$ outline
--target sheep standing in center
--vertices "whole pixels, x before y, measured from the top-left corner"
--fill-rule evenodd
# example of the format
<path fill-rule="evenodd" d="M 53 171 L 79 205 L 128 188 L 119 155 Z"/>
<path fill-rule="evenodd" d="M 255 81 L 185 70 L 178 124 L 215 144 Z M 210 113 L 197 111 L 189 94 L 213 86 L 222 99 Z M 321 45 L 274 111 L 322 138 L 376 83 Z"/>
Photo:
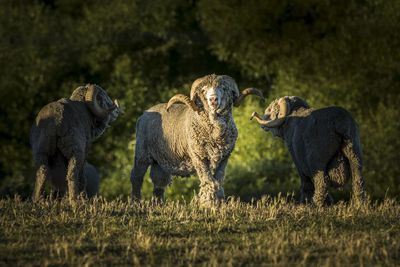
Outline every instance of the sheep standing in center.
<path fill-rule="evenodd" d="M 234 148 L 238 133 L 232 115 L 232 106 L 238 107 L 247 95 L 254 94 L 263 99 L 262 92 L 254 88 L 248 88 L 240 92 L 234 79 L 228 76 L 211 74 L 195 80 L 191 88 L 190 98 L 181 94 L 173 96 L 168 103 L 159 104 L 146 111 L 138 120 L 136 128 L 136 140 L 134 166 L 131 173 L 132 197 L 135 201 L 141 198 L 141 189 L 144 176 L 149 166 L 151 166 L 150 176 L 154 186 L 154 197 L 163 200 L 165 187 L 170 183 L 172 175 L 186 177 L 196 173 L 200 180 L 199 199 L 204 203 L 216 203 L 224 198 L 223 182 L 226 165 L 229 157 Z"/>

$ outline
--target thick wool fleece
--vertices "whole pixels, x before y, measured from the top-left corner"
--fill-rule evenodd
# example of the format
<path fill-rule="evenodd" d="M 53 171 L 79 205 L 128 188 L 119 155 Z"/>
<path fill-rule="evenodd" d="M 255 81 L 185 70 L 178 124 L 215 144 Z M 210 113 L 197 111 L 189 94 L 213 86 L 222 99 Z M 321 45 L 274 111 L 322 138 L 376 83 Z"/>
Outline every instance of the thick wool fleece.
<path fill-rule="evenodd" d="M 178 104 L 172 105 L 167 112 L 167 104 L 159 104 L 146 111 L 138 120 L 136 130 L 136 143 L 134 164 L 131 175 L 132 189 L 132 197 L 140 200 L 143 177 L 148 167 L 151 166 L 150 175 L 154 185 L 154 195 L 163 199 L 164 189 L 171 181 L 171 176 L 188 176 L 196 173 L 200 180 L 200 189 L 199 196 L 201 201 L 207 203 L 217 202 L 224 198 L 223 180 L 228 159 L 234 148 L 238 133 L 232 115 L 232 105 L 238 94 L 236 83 L 234 88 L 216 75 L 210 75 L 197 86 L 198 90 L 206 86 L 221 86 L 224 90 L 223 98 L 220 102 L 225 103 L 225 107 L 216 114 L 210 112 L 204 95 L 198 91 L 197 105 L 202 109 L 198 113 L 185 104 Z"/>

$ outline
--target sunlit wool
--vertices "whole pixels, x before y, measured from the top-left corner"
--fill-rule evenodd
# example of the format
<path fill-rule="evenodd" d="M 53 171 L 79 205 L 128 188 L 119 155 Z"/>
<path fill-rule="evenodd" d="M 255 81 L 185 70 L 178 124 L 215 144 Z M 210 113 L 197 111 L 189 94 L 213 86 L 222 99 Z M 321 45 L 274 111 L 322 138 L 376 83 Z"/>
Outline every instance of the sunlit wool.
<path fill-rule="evenodd" d="M 256 89 L 252 88 L 247 89 L 240 93 L 236 83 L 231 77 L 224 75 L 216 75 L 212 74 L 198 79 L 192 84 L 190 98 L 180 94 L 171 98 L 168 104 L 159 104 L 146 111 L 138 120 L 136 130 L 136 141 L 134 165 L 131 173 L 132 195 L 133 199 L 140 199 L 144 174 L 149 166 L 151 166 L 150 176 L 154 185 L 154 195 L 158 198 L 163 198 L 165 188 L 171 181 L 171 175 L 186 177 L 197 173 L 200 180 L 199 198 L 205 203 L 213 203 L 218 202 L 224 198 L 223 182 L 226 166 L 230 155 L 234 148 L 238 133 L 232 114 L 232 106 L 239 106 L 246 95 L 255 94 L 262 97 L 262 93 Z"/>

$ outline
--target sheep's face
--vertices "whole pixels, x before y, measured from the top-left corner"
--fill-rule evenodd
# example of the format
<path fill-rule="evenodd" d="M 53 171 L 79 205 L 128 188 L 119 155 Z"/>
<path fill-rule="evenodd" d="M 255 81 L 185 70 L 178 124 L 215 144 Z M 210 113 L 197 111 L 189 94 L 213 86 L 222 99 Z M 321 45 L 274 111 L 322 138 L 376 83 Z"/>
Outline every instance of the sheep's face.
<path fill-rule="evenodd" d="M 107 110 L 111 110 L 106 117 L 102 118 L 96 118 L 95 121 L 95 126 L 93 129 L 93 135 L 95 139 L 96 139 L 102 135 L 105 131 L 118 117 L 121 112 L 119 108 L 115 108 L 115 104 L 108 95 L 105 90 L 98 86 L 97 85 L 98 91 L 96 98 L 98 104 L 102 109 Z"/>
<path fill-rule="evenodd" d="M 280 109 L 278 104 L 278 100 L 280 99 L 277 99 L 272 102 L 271 103 L 265 110 L 264 115 L 262 116 L 264 120 L 274 120 L 278 117 Z"/>
<path fill-rule="evenodd" d="M 76 101 L 80 101 L 85 102 L 87 106 L 89 111 L 93 114 L 94 122 L 92 129 L 94 138 L 98 138 L 105 130 L 107 128 L 115 121 L 121 112 L 117 100 L 113 102 L 104 89 L 97 85 L 89 84 L 85 86 L 81 86 L 74 90 L 69 100 Z"/>
<path fill-rule="evenodd" d="M 220 87 L 210 86 L 204 86 L 201 90 L 201 95 L 203 95 L 199 98 L 202 99 L 203 104 L 202 104 L 208 112 L 212 114 L 217 114 L 222 112 L 220 111 L 223 111 L 227 104 L 227 97 L 224 89 Z"/>
<path fill-rule="evenodd" d="M 263 120 L 268 121 L 274 120 L 277 119 L 280 111 L 280 108 L 278 103 L 279 99 L 277 99 L 270 103 L 270 104 L 265 110 L 264 115 L 261 116 Z M 274 136 L 279 136 L 279 133 L 278 128 L 272 128 L 262 125 L 261 124 L 261 128 L 266 131 L 268 132 L 269 130 L 273 135 Z"/>
<path fill-rule="evenodd" d="M 280 136 L 279 132 L 281 127 L 284 123 L 287 117 L 291 115 L 293 111 L 294 112 L 299 109 L 308 109 L 309 107 L 306 101 L 305 101 L 299 97 L 295 96 L 286 96 L 275 100 L 271 102 L 271 104 L 265 109 L 264 115 L 260 116 L 254 112 L 251 118 L 256 117 L 260 125 L 263 130 L 272 132 L 274 136 Z"/>
<path fill-rule="evenodd" d="M 210 75 L 197 87 L 197 99 L 194 100 L 199 107 L 203 107 L 205 111 L 212 115 L 216 116 L 226 114 L 231 112 L 233 101 L 238 95 L 238 90 L 236 85 L 233 81 L 233 79 L 229 80 L 224 76 Z"/>
<path fill-rule="evenodd" d="M 96 99 L 100 107 L 106 110 L 113 110 L 109 113 L 108 124 L 110 124 L 116 120 L 120 114 L 121 112 L 119 108 L 111 109 L 116 105 L 108 95 L 106 91 L 99 86 L 95 85 L 98 89 L 98 93 L 96 97 Z"/>

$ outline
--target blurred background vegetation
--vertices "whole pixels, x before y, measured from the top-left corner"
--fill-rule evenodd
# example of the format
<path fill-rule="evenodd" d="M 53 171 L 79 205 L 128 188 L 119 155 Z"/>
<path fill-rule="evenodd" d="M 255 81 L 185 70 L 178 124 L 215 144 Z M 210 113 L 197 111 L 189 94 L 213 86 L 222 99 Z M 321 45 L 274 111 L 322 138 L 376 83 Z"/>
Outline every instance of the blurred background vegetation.
<path fill-rule="evenodd" d="M 29 196 L 35 182 L 29 142 L 29 131 L 37 113 L 45 104 L 63 97 L 68 97 L 76 86 L 91 82 L 106 88 L 112 98 L 119 98 L 127 112 L 93 146 L 88 158 L 98 169 L 102 178 L 101 194 L 110 198 L 130 193 L 129 178 L 133 160 L 135 124 L 138 117 L 144 110 L 160 102 L 165 102 L 176 92 L 188 94 L 191 82 L 198 77 L 209 73 L 226 74 L 235 78 L 241 88 L 252 86 L 261 88 L 268 100 L 262 106 L 257 100 L 248 98 L 245 105 L 233 111 L 239 132 L 239 138 L 227 168 L 225 187 L 227 195 L 239 196 L 244 200 L 281 192 L 298 192 L 299 179 L 286 149 L 281 141 L 262 131 L 249 117 L 252 111 L 263 111 L 271 99 L 286 95 L 300 95 L 316 108 L 331 105 L 338 105 L 350 110 L 360 127 L 364 154 L 364 173 L 368 192 L 374 197 L 395 196 L 400 194 L 399 141 L 400 61 L 400 1 L 374 0 L 335 1 L 331 0 L 229 0 L 221 1 L 203 0 L 195 1 L 173 0 L 117 0 L 113 1 L 47 0 L 38 1 L 0 0 L 0 134 L 0 192 L 2 196 L 18 193 L 23 196 Z M 198 180 L 193 177 L 188 179 L 176 178 L 166 193 L 170 199 L 189 199 L 198 188 Z M 150 197 L 151 185 L 147 178 L 145 185 L 145 196 Z"/>

